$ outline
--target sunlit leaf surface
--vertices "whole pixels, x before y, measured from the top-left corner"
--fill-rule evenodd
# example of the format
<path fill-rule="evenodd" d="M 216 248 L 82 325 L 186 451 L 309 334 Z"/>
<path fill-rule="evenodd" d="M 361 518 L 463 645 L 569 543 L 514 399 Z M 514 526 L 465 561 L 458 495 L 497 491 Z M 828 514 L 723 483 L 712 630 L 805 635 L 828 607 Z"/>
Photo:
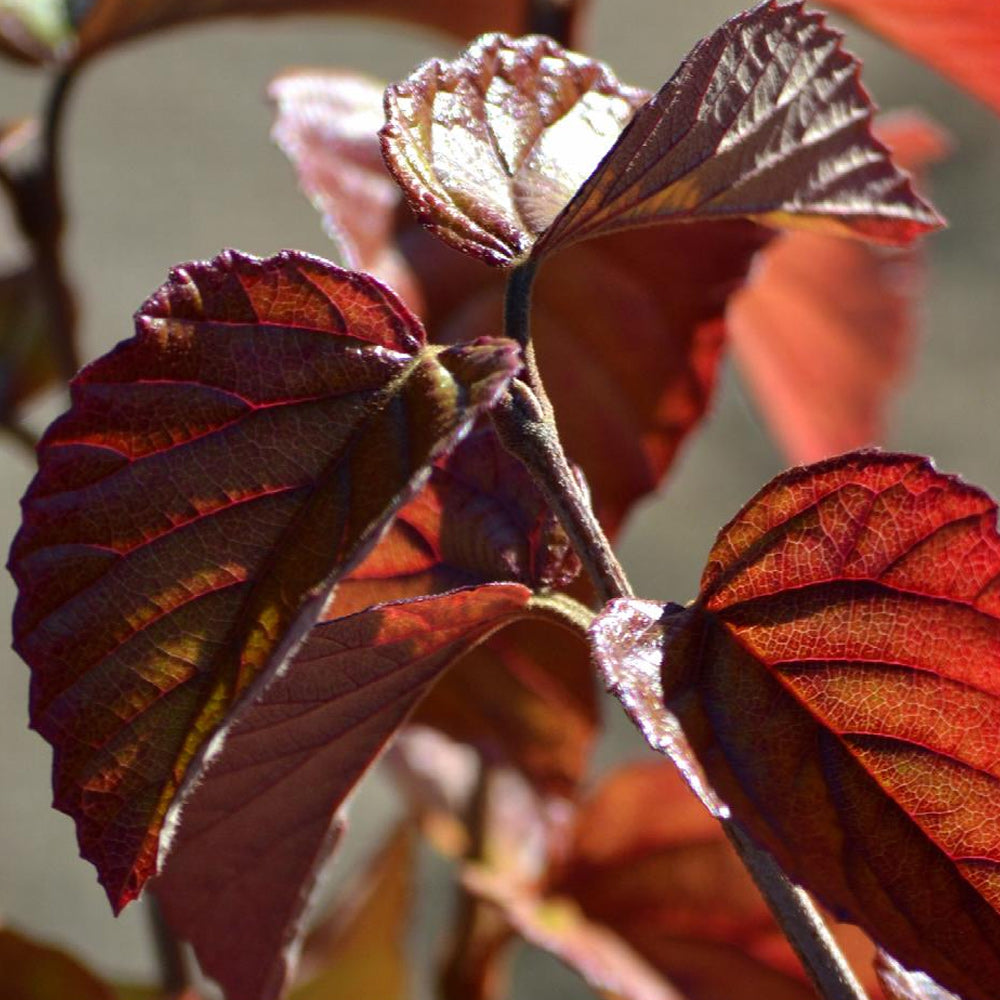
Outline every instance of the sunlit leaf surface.
<path fill-rule="evenodd" d="M 717 796 L 782 865 L 840 918 L 857 923 L 907 968 L 923 971 L 967 1000 L 996 1000 L 1000 974 L 1000 821 L 995 805 L 999 774 L 995 749 L 1000 731 L 1000 555 L 995 504 L 986 494 L 934 469 L 919 457 L 860 452 L 786 473 L 767 486 L 722 530 L 708 561 L 698 599 L 687 608 L 636 601 L 614 601 L 592 629 L 599 664 L 611 686 L 652 741 L 691 767 L 674 738 L 677 724 Z"/>
<path fill-rule="evenodd" d="M 378 281 L 290 252 L 262 261 L 228 251 L 213 262 L 183 266 L 138 312 L 135 337 L 83 370 L 73 383 L 71 410 L 46 433 L 40 452 L 40 469 L 24 500 L 24 524 L 13 545 L 10 565 L 21 592 L 14 614 L 15 646 L 32 668 L 31 722 L 55 747 L 55 805 L 76 818 L 81 852 L 94 863 L 116 909 L 133 898 L 156 866 L 158 838 L 187 776 L 195 775 L 208 738 L 243 699 L 273 677 L 321 612 L 334 582 L 362 559 L 396 511 L 423 482 L 433 461 L 455 443 L 502 391 L 519 365 L 517 346 L 498 340 L 443 350 L 425 345 L 422 327 L 391 292 Z"/>

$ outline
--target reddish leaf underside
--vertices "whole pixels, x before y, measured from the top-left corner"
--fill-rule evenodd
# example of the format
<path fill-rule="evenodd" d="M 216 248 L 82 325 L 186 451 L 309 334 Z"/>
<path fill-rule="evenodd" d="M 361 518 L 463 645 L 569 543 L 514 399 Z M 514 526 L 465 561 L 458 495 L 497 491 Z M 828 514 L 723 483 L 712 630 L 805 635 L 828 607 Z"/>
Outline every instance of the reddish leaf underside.
<path fill-rule="evenodd" d="M 727 304 L 726 327 L 735 358 L 776 438 L 793 464 L 811 462 L 880 441 L 886 406 L 911 356 L 923 279 L 923 255 L 919 244 L 904 248 L 881 247 L 820 233 L 790 231 L 777 238 L 759 257 L 749 283 Z M 876 133 L 892 151 L 896 163 L 915 172 L 944 156 L 949 142 L 940 129 L 914 112 L 889 116 L 877 123 Z"/>
<path fill-rule="evenodd" d="M 920 969 L 967 1000 L 997 1000 L 1000 981 L 1000 822 L 995 806 L 999 771 L 995 749 L 1000 731 L 1000 551 L 994 502 L 982 492 L 939 473 L 918 457 L 861 452 L 784 474 L 762 490 L 721 533 L 709 559 L 698 600 L 687 609 L 644 602 L 613 602 L 592 630 L 599 661 L 607 681 L 652 738 L 679 724 L 708 780 L 736 817 L 788 871 L 840 917 L 860 925 L 905 967 Z"/>
<path fill-rule="evenodd" d="M 335 815 L 341 804 L 432 683 L 471 646 L 513 619 L 529 614 L 530 591 L 519 584 L 495 584 L 382 606 L 318 625 L 289 666 L 235 722 L 219 755 L 205 766 L 202 780 L 187 798 L 177 833 L 155 888 L 174 929 L 193 944 L 203 970 L 224 986 L 227 996 L 241 1000 L 272 1000 L 280 995 L 294 965 L 301 920 L 319 869 L 336 843 L 342 824 Z"/>
<path fill-rule="evenodd" d="M 910 0 L 822 0 L 822 6 L 844 12 L 897 46 L 925 61 L 947 77 L 984 101 L 1000 113 L 1000 5 L 997 0 L 923 0 L 918 4 Z"/>
<path fill-rule="evenodd" d="M 895 168 L 884 146 L 871 134 L 872 103 L 859 81 L 859 63 L 841 48 L 841 34 L 825 26 L 822 14 L 804 12 L 802 3 L 779 4 L 771 0 L 733 17 L 694 48 L 671 80 L 638 112 L 611 151 L 536 244 L 536 255 L 595 235 L 633 226 L 704 219 L 747 218 L 769 225 L 850 235 L 888 244 L 903 244 L 942 223 L 934 211 L 914 193 L 907 177 Z"/>
<path fill-rule="evenodd" d="M 525 469 L 503 449 L 489 424 L 472 432 L 448 457 L 437 463 L 425 488 L 401 512 L 372 554 L 342 584 L 322 617 L 331 619 L 389 600 L 438 593 L 451 588 L 495 581 L 518 582 L 535 589 L 567 586 L 580 569 L 566 537 Z M 574 635 L 548 621 L 524 621 L 496 634 L 455 665 L 418 707 L 413 719 L 474 747 L 495 763 L 511 763 L 539 787 L 555 793 L 570 794 L 583 774 L 598 726 L 598 707 L 588 651 L 581 635 Z"/>
<path fill-rule="evenodd" d="M 264 262 L 229 251 L 211 263 L 180 267 L 137 314 L 136 336 L 81 372 L 72 386 L 72 408 L 47 433 L 40 449 L 40 470 L 24 499 L 24 524 L 12 547 L 10 566 L 20 591 L 14 619 L 15 646 L 32 668 L 31 724 L 53 744 L 55 805 L 76 818 L 82 854 L 94 863 L 116 909 L 132 899 L 156 867 L 159 833 L 211 735 L 250 689 L 266 684 L 315 621 L 336 579 L 358 562 L 443 453 L 499 395 L 518 366 L 516 345 L 494 340 L 445 351 L 425 345 L 423 330 L 396 297 L 379 282 L 288 251 Z"/>
<path fill-rule="evenodd" d="M 605 64 L 566 50 L 547 37 L 535 35 L 517 39 L 493 33 L 476 40 L 456 61 L 430 60 L 404 81 L 387 88 L 385 100 L 387 122 L 381 134 L 386 161 L 418 218 L 449 244 L 494 266 L 509 266 L 524 256 L 614 142 L 626 122 L 647 97 L 646 92 L 620 84 Z"/>

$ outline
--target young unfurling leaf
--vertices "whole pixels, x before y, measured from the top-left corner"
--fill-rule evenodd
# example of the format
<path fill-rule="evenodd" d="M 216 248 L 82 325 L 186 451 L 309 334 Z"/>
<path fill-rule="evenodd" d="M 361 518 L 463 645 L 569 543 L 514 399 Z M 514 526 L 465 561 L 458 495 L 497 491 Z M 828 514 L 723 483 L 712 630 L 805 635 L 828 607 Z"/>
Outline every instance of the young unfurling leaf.
<path fill-rule="evenodd" d="M 386 160 L 418 218 L 449 244 L 496 266 L 508 266 L 525 255 L 615 141 L 627 121 L 646 98 L 646 92 L 620 84 L 605 64 L 565 50 L 546 36 L 532 36 L 516 39 L 494 33 L 480 38 L 455 62 L 432 60 L 386 91 L 387 122 L 381 136 Z"/>
<path fill-rule="evenodd" d="M 424 480 L 433 461 L 455 443 L 503 390 L 520 363 L 515 344 L 489 340 L 445 350 L 427 346 L 421 326 L 390 291 L 374 280 L 292 252 L 262 261 L 228 251 L 212 263 L 183 266 L 138 312 L 135 336 L 81 372 L 73 384 L 72 408 L 42 440 L 39 472 L 24 498 L 24 524 L 12 547 L 10 566 L 21 591 L 14 617 L 15 644 L 32 669 L 31 722 L 55 747 L 55 803 L 76 819 L 82 854 L 93 862 L 116 910 L 133 898 L 156 868 L 160 832 L 176 811 L 179 791 L 198 771 L 207 741 L 238 705 L 272 679 L 318 617 L 334 583 L 363 558 L 393 515 Z"/>
<path fill-rule="evenodd" d="M 674 730 L 678 726 L 711 786 L 739 822 L 800 882 L 841 918 L 858 924 L 905 967 L 920 970 L 967 1000 L 995 1000 L 1000 979 L 1000 831 L 995 804 L 999 773 L 995 749 L 1000 732 L 1000 549 L 994 502 L 982 492 L 937 472 L 918 457 L 861 452 L 785 473 L 762 490 L 721 532 L 708 561 L 698 599 L 687 608 L 636 601 L 614 601 L 591 630 L 598 661 L 607 681 L 651 740 L 691 770 Z"/>
<path fill-rule="evenodd" d="M 418 217 L 450 244 L 500 267 L 596 236 L 655 223 L 741 218 L 770 225 L 852 235 L 888 244 L 904 244 L 941 223 L 935 212 L 917 196 L 870 130 L 872 105 L 858 78 L 858 62 L 841 48 L 841 36 L 799 3 L 781 4 L 770 0 L 734 17 L 696 46 L 670 81 L 632 115 L 645 95 L 620 84 L 605 67 L 536 37 L 484 36 L 453 64 L 433 60 L 387 91 L 383 147 L 389 164 Z"/>

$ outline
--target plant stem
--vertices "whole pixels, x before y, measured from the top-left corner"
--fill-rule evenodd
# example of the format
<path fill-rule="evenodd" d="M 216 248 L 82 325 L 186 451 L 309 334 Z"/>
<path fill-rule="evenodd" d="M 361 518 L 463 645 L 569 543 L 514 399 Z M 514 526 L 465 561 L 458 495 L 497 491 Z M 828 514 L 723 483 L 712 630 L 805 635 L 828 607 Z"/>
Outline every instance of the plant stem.
<path fill-rule="evenodd" d="M 160 972 L 160 987 L 167 997 L 180 997 L 191 985 L 189 964 L 182 945 L 167 921 L 155 892 L 148 890 L 148 906 L 150 918 L 150 925 Z"/>
<path fill-rule="evenodd" d="M 560 520 L 594 585 L 598 599 L 602 605 L 615 597 L 632 596 L 632 589 L 593 511 L 585 491 L 569 464 L 558 438 L 556 428 L 529 387 L 515 380 L 504 400 L 491 411 L 494 426 L 504 447 L 520 461 L 532 476 L 552 510 Z"/>
<path fill-rule="evenodd" d="M 722 820 L 723 828 L 771 909 L 789 942 L 799 957 L 817 992 L 826 1000 L 867 1000 L 867 994 L 854 975 L 820 915 L 805 892 L 791 883 L 772 856 L 755 845 L 734 820 Z"/>

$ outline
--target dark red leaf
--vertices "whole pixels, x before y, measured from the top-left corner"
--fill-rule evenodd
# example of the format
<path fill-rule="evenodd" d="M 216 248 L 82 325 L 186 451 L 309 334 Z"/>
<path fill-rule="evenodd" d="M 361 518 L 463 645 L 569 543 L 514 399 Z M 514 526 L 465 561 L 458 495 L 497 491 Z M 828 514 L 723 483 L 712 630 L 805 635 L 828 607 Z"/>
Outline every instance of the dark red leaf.
<path fill-rule="evenodd" d="M 579 574 L 579 564 L 566 536 L 523 467 L 502 448 L 489 424 L 474 431 L 446 458 L 438 462 L 425 489 L 404 508 L 374 551 L 342 584 L 323 616 L 328 620 L 389 600 L 440 592 L 454 587 L 494 581 L 519 582 L 533 588 L 565 587 Z M 598 727 L 597 694 L 584 638 L 546 621 L 518 623 L 489 639 L 450 670 L 416 711 L 414 719 L 477 748 L 491 760 L 513 764 L 540 786 L 559 794 L 570 794 L 583 774 Z"/>
<path fill-rule="evenodd" d="M 923 60 L 1000 112 L 1000 10 L 995 0 L 922 0 L 918 5 L 909 0 L 823 0 L 822 6 L 842 11 L 894 44 Z"/>
<path fill-rule="evenodd" d="M 524 256 L 609 149 L 627 121 L 648 96 L 644 91 L 622 85 L 604 64 L 567 50 L 542 35 L 516 39 L 491 33 L 478 39 L 455 61 L 432 60 L 386 91 L 386 123 L 381 136 L 387 163 L 419 219 L 450 245 L 496 266 L 509 266 Z"/>
<path fill-rule="evenodd" d="M 733 17 L 694 48 L 671 80 L 637 113 L 614 147 L 537 243 L 536 255 L 605 232 L 653 223 L 740 217 L 775 226 L 851 235 L 889 244 L 904 244 L 942 222 L 933 210 L 914 193 L 908 179 L 895 168 L 884 146 L 871 135 L 872 103 L 859 81 L 859 63 L 841 48 L 841 34 L 825 26 L 822 14 L 804 12 L 802 2 L 782 4 L 769 0 Z"/>
<path fill-rule="evenodd" d="M 749 284 L 730 300 L 726 316 L 727 329 L 736 359 L 779 443 L 793 462 L 813 462 L 881 439 L 886 405 L 909 361 L 916 331 L 918 307 L 923 285 L 923 257 L 920 247 L 887 248 L 819 233 L 792 231 L 779 236 L 758 259 Z M 937 127 L 913 113 L 888 117 L 878 125 L 877 134 L 893 152 L 895 162 L 914 172 L 944 155 L 948 141 Z"/>
<path fill-rule="evenodd" d="M 116 1000 L 115 991 L 65 952 L 30 939 L 9 928 L 1 928 L 0 936 L 0 996 L 7 1000 Z"/>
<path fill-rule="evenodd" d="M 335 580 L 361 560 L 396 511 L 425 479 L 431 465 L 502 392 L 518 365 L 516 345 L 492 340 L 445 351 L 425 345 L 422 327 L 391 292 L 374 280 L 292 252 L 261 261 L 228 251 L 212 263 L 179 267 L 136 316 L 136 336 L 84 370 L 73 383 L 73 408 L 46 433 L 40 452 L 41 469 L 24 499 L 24 525 L 12 548 L 11 568 L 21 592 L 13 620 L 16 647 L 32 667 L 31 722 L 55 747 L 55 805 L 76 818 L 82 853 L 94 863 L 116 909 L 130 901 L 155 869 L 160 829 L 176 814 L 180 789 L 193 785 L 207 739 L 238 705 L 269 681 L 319 615 Z"/>
<path fill-rule="evenodd" d="M 615 530 L 633 503 L 659 485 L 685 437 L 702 416 L 711 397 L 723 339 L 721 316 L 728 297 L 740 285 L 756 249 L 768 239 L 767 230 L 742 221 L 632 231 L 575 247 L 545 264 L 534 291 L 533 337 L 548 390 L 556 406 L 561 434 L 572 458 L 584 469 L 593 493 L 595 508 L 607 530 Z M 374 137 L 358 138 L 343 90 L 371 99 L 371 85 L 334 74 L 277 80 L 280 103 L 276 132 L 297 169 L 303 187 L 320 205 L 327 221 L 354 216 L 354 206 L 337 180 L 344 137 L 351 136 L 352 157 L 370 164 L 377 151 Z M 396 239 L 409 267 L 403 286 L 414 288 L 409 301 L 419 303 L 433 340 L 455 342 L 502 329 L 503 287 L 501 277 L 418 229 L 397 225 Z M 395 203 L 375 204 L 359 223 L 363 231 L 353 246 L 369 245 L 366 262 L 382 276 L 400 271 L 397 253 L 386 244 Z M 608 338 L 607 330 L 628 325 L 628 338 Z M 593 400 L 593 406 L 579 407 L 581 397 Z"/>
<path fill-rule="evenodd" d="M 607 680 L 648 735 L 689 767 L 683 748 L 672 746 L 678 724 L 714 790 L 734 815 L 790 874 L 842 918 L 857 923 L 906 967 L 923 971 L 967 1000 L 996 1000 L 1000 973 L 1000 823 L 994 806 L 999 775 L 994 747 L 1000 734 L 1000 550 L 994 501 L 980 491 L 935 472 L 926 460 L 911 456 L 857 453 L 784 474 L 762 490 L 721 533 L 708 562 L 698 600 L 688 608 L 634 601 L 613 602 L 592 629 L 597 658 Z"/>
<path fill-rule="evenodd" d="M 303 912 L 321 866 L 333 848 L 342 825 L 336 816 L 338 808 L 431 684 L 463 652 L 497 628 L 529 612 L 530 591 L 518 584 L 495 584 L 384 606 L 318 625 L 291 664 L 235 722 L 219 755 L 205 767 L 203 779 L 187 798 L 181 822 L 156 887 L 173 927 L 193 944 L 204 971 L 218 981 L 232 999 L 267 1000 L 279 996 L 291 970 Z"/>
<path fill-rule="evenodd" d="M 439 593 L 462 586 L 499 581 L 519 582 L 534 589 L 566 586 L 578 575 L 581 566 L 565 534 L 524 467 L 504 450 L 490 424 L 485 422 L 470 433 L 451 453 L 435 462 L 426 486 L 404 507 L 370 555 L 342 582 L 323 616 L 329 620 L 387 601 Z"/>

